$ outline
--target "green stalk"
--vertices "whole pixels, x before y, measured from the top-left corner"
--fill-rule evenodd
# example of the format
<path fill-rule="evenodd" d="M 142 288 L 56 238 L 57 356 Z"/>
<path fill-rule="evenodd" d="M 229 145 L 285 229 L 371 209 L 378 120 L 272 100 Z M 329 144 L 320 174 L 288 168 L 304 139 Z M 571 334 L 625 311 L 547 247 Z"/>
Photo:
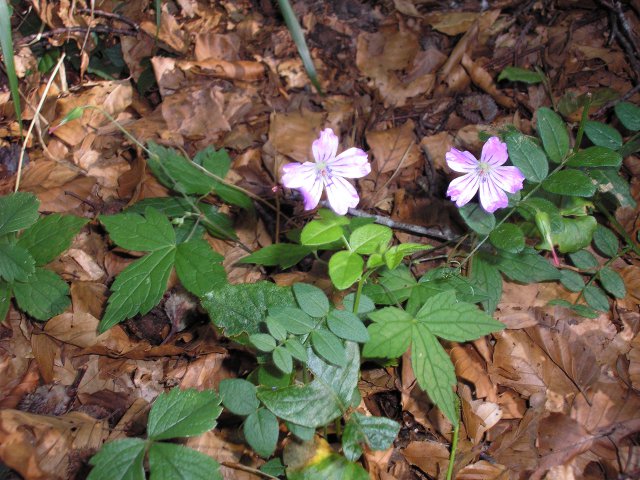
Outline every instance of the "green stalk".
<path fill-rule="evenodd" d="M 323 95 L 312 58 L 305 40 L 304 34 L 296 16 L 290 4 L 289 0 L 277 0 L 284 19 L 296 46 L 306 71 L 312 83 L 320 95 Z"/>
<path fill-rule="evenodd" d="M 19 125 L 21 138 L 23 134 L 22 115 L 19 93 L 18 80 L 15 68 L 13 46 L 11 26 L 11 18 L 12 12 L 6 0 L 0 0 L 0 44 L 2 51 L 4 63 L 7 75 L 17 121 Z"/>
<path fill-rule="evenodd" d="M 449 460 L 446 478 L 446 480 L 452 480 L 455 461 L 456 452 L 459 439 L 460 417 L 460 400 L 456 395 L 456 410 L 458 414 L 458 421 L 454 427 Z"/>

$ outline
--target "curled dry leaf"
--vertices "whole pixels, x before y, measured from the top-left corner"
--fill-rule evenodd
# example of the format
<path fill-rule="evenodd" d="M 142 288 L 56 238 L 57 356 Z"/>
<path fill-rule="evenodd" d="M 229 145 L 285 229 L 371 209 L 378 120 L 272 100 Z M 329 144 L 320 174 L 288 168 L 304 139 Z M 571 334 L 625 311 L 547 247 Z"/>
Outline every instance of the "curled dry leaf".
<path fill-rule="evenodd" d="M 505 108 L 512 109 L 516 106 L 514 100 L 500 92 L 495 85 L 491 76 L 484 68 L 473 61 L 471 59 L 467 54 L 464 54 L 461 59 L 461 63 L 469 75 L 473 83 L 488 94 L 500 105 Z"/>

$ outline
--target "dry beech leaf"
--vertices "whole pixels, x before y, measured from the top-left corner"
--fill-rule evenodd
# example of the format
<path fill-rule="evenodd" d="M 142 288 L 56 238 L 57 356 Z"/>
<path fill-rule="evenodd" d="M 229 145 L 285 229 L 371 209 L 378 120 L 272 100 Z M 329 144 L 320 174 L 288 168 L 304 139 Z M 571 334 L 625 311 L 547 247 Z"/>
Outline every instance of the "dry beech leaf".
<path fill-rule="evenodd" d="M 107 420 L 98 420 L 80 412 L 72 412 L 59 417 L 36 415 L 14 410 L 1 410 L 0 415 L 0 458 L 4 464 L 13 469 L 29 480 L 63 480 L 73 476 L 73 467 L 78 468 L 80 464 L 72 465 L 72 456 L 98 450 L 109 435 L 109 428 Z"/>
<path fill-rule="evenodd" d="M 494 352 L 494 363 L 489 366 L 489 374 L 494 383 L 507 386 L 515 390 L 525 397 L 529 397 L 535 393 L 544 393 L 549 390 L 559 395 L 563 398 L 576 393 L 575 387 L 571 381 L 552 361 L 544 352 L 523 330 L 506 330 L 496 334 L 497 340 Z"/>
<path fill-rule="evenodd" d="M 271 115 L 269 130 L 269 141 L 278 153 L 300 162 L 310 161 L 311 155 L 311 144 L 318 136 L 323 126 L 323 114 L 303 109 L 299 112 L 285 113 L 275 113 Z M 335 133 L 339 136 L 339 131 Z"/>
<path fill-rule="evenodd" d="M 518 421 L 514 420 L 511 421 L 511 428 L 493 441 L 489 449 L 490 455 L 500 464 L 504 465 L 510 469 L 520 471 L 532 470 L 538 465 L 538 454 L 536 442 L 538 427 L 541 418 L 546 414 L 544 408 L 544 396 L 541 394 L 535 394 L 531 399 L 531 404 L 522 419 Z"/>
<path fill-rule="evenodd" d="M 385 104 L 403 106 L 409 98 L 419 95 L 426 95 L 431 91 L 435 83 L 435 74 L 431 73 L 402 77 L 401 71 L 409 71 L 412 64 L 420 52 L 419 45 L 416 37 L 412 32 L 394 28 L 386 28 L 379 32 L 373 33 L 362 32 L 358 37 L 357 42 L 356 65 L 364 76 L 368 77 L 379 92 Z"/>
<path fill-rule="evenodd" d="M 395 172 L 399 170 L 412 165 L 421 159 L 420 151 L 417 146 L 414 132 L 415 124 L 410 119 L 401 126 L 381 131 L 368 131 L 366 134 L 367 142 L 370 146 L 373 159 L 372 161 L 374 170 L 380 173 Z"/>
<path fill-rule="evenodd" d="M 492 383 L 482 359 L 470 344 L 458 344 L 453 347 L 450 352 L 451 359 L 454 364 L 457 376 L 458 376 L 472 383 L 475 388 L 475 394 L 477 398 L 484 398 L 493 402 L 497 401 L 496 386 Z"/>
<path fill-rule="evenodd" d="M 29 369 L 32 362 L 32 346 L 30 340 L 30 333 L 29 322 L 16 311 L 11 309 L 6 320 L 0 326 L 0 332 L 2 332 L 2 336 L 0 336 L 0 402 L 15 388 L 19 385 Z"/>
<path fill-rule="evenodd" d="M 541 456 L 540 463 L 537 471 L 532 476 L 532 478 L 541 478 L 538 476 L 552 466 L 566 463 L 578 455 L 588 450 L 591 446 L 593 438 L 579 422 L 569 416 L 557 413 L 552 413 L 541 421 L 539 427 L 539 452 Z"/>
<path fill-rule="evenodd" d="M 245 455 L 246 445 L 233 442 L 230 438 L 226 438 L 223 433 L 216 429 L 205 433 L 199 436 L 188 438 L 185 443 L 186 446 L 215 459 L 220 463 L 239 464 L 242 459 L 242 464 L 256 469 L 259 465 L 256 456 L 248 457 Z M 235 469 L 225 466 L 221 466 L 220 471 L 225 479 L 254 480 L 261 480 L 262 476 L 249 473 L 240 469 Z"/>
<path fill-rule="evenodd" d="M 420 146 L 423 150 L 430 164 L 434 166 L 436 170 L 441 170 L 447 173 L 452 172 L 446 163 L 445 158 L 446 153 L 453 147 L 453 136 L 447 132 L 439 132 L 437 134 L 425 137 L 424 136 L 420 142 Z"/>
<path fill-rule="evenodd" d="M 584 392 L 599 378 L 600 369 L 590 345 L 586 344 L 578 337 L 573 334 L 565 322 L 560 322 L 552 329 L 542 326 L 526 329 L 527 333 L 532 340 L 544 350 L 554 364 L 561 369 L 570 380 Z"/>
<path fill-rule="evenodd" d="M 260 62 L 248 61 L 234 61 L 232 62 L 224 60 L 210 58 L 199 61 L 177 61 L 175 65 L 186 72 L 193 71 L 201 75 L 209 75 L 214 77 L 232 80 L 257 81 L 265 77 L 265 68 Z"/>
<path fill-rule="evenodd" d="M 38 369 L 42 377 L 42 381 L 46 384 L 54 382 L 54 362 L 60 350 L 60 345 L 53 339 L 47 335 L 37 334 L 31 335 L 31 341 L 33 352 L 33 356 L 38 365 Z"/>
<path fill-rule="evenodd" d="M 196 61 L 200 61 L 208 59 L 216 59 L 228 61 L 235 61 L 240 59 L 239 54 L 241 43 L 241 39 L 239 35 L 235 33 L 222 34 L 211 31 L 200 33 L 195 37 L 195 46 L 194 53 Z"/>
<path fill-rule="evenodd" d="M 462 390 L 462 412 L 464 424 L 468 436 L 474 445 L 481 444 L 484 434 L 498 423 L 502 417 L 502 410 L 498 404 L 481 400 L 472 400 L 468 388 Z"/>
<path fill-rule="evenodd" d="M 456 480 L 505 480 L 509 478 L 509 471 L 505 466 L 498 464 L 489 462 L 484 460 L 481 460 L 477 462 L 466 466 L 457 472 L 456 476 Z"/>
<path fill-rule="evenodd" d="M 399 451 L 409 463 L 417 467 L 425 473 L 433 477 L 438 477 L 441 473 L 446 471 L 449 457 L 449 450 L 444 444 L 432 441 L 412 441 L 403 449 Z"/>
<path fill-rule="evenodd" d="M 424 17 L 425 21 L 434 29 L 450 36 L 455 36 L 467 32 L 479 16 L 479 13 L 467 12 L 438 12 L 429 14 Z"/>
<path fill-rule="evenodd" d="M 162 7 L 160 29 L 158 33 L 159 40 L 178 53 L 186 53 L 188 46 L 188 42 L 186 34 L 182 30 L 180 25 L 174 16 L 169 13 L 167 4 L 163 4 Z M 156 23 L 145 19 L 140 25 L 140 28 L 153 38 L 156 37 Z"/>
<path fill-rule="evenodd" d="M 627 357 L 629 361 L 629 376 L 632 384 L 635 389 L 640 391 L 640 333 L 634 337 L 631 343 L 631 348 L 628 353 Z"/>

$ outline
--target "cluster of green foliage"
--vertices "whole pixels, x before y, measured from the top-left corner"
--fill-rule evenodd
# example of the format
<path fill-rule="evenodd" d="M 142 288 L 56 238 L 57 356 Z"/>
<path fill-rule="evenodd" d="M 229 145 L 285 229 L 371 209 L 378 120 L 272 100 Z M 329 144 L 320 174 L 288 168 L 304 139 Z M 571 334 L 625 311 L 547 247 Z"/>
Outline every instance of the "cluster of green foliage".
<path fill-rule="evenodd" d="M 18 306 L 35 319 L 45 321 L 65 310 L 71 304 L 68 296 L 69 290 L 67 283 L 55 273 L 44 267 L 69 247 L 74 237 L 88 220 L 74 216 L 55 214 L 39 218 L 38 210 L 39 202 L 33 194 L 19 192 L 0 198 L 0 320 L 4 320 L 10 306 L 11 297 L 15 297 Z"/>
<path fill-rule="evenodd" d="M 364 416 L 355 409 L 361 401 L 357 386 L 362 358 L 380 362 L 394 361 L 408 351 L 418 384 L 456 427 L 459 423 L 454 366 L 438 339 L 463 343 L 504 328 L 490 316 L 502 296 L 502 275 L 521 283 L 558 281 L 579 295 L 579 302 L 553 301 L 587 317 L 609 309 L 607 294 L 621 299 L 625 294 L 624 282 L 609 264 L 635 246 L 627 236 L 621 249 L 617 234 L 599 223 L 594 213 L 620 205 L 634 205 L 628 186 L 618 172 L 623 156 L 638 149 L 637 133 L 627 143 L 613 126 L 583 120 L 578 128 L 578 140 L 584 132 L 594 146 L 570 149 L 568 127 L 551 108 L 537 110 L 537 139 L 509 129 L 503 133 L 512 163 L 520 168 L 527 180 L 524 190 L 510 197 L 510 208 L 490 215 L 473 203 L 460 209 L 461 216 L 478 238 L 476 246 L 463 263 L 471 262 L 468 277 L 459 266 L 435 268 L 416 279 L 406 262 L 410 255 L 431 248 L 421 244 L 392 244 L 392 230 L 366 219 L 341 217 L 325 209 L 302 229 L 288 232 L 289 243 L 274 244 L 246 256 L 241 262 L 290 268 L 309 255 L 328 255 L 328 275 L 337 290 L 356 289 L 335 306 L 321 289 L 301 282 L 285 288 L 266 281 L 250 284 L 229 285 L 220 256 L 205 239 L 206 234 L 229 240 L 236 239 L 230 219 L 202 199 L 212 194 L 230 204 L 250 211 L 253 207 L 247 195 L 223 182 L 231 163 L 225 150 L 205 149 L 190 159 L 171 149 L 148 144 L 150 170 L 177 196 L 146 199 L 119 214 L 99 218 L 116 246 L 145 254 L 118 274 L 99 328 L 102 332 L 124 320 L 149 311 L 161 300 L 173 268 L 184 287 L 199 298 L 214 324 L 226 337 L 255 350 L 258 366 L 246 379 L 225 379 L 216 392 L 174 391 L 157 399 L 149 416 L 148 440 L 128 439 L 108 443 L 91 461 L 96 467 L 89 478 L 144 478 L 145 455 L 153 478 L 160 478 L 172 468 L 181 468 L 183 478 L 197 478 L 205 471 L 218 470 L 215 461 L 193 450 L 160 441 L 199 434 L 214 427 L 222 406 L 243 420 L 244 438 L 257 454 L 269 459 L 277 451 L 282 421 L 297 443 L 311 448 L 317 430 L 338 421 L 341 427 L 342 456 L 330 454 L 320 462 L 287 469 L 277 457 L 264 464 L 265 473 L 303 479 L 335 472 L 350 472 L 351 478 L 366 478 L 366 473 L 356 462 L 365 448 L 386 449 L 392 444 L 401 426 L 389 418 Z M 58 214 L 38 218 L 38 201 L 32 194 L 18 193 L 0 199 L 0 314 L 6 315 L 12 293 L 20 308 L 36 319 L 46 320 L 69 305 L 67 284 L 44 266 L 65 250 L 87 220 Z M 631 132 L 640 132 L 640 108 L 623 102 L 615 108 L 621 124 Z M 568 257 L 575 267 L 556 268 L 540 253 L 553 248 Z M 609 260 L 602 266 L 586 248 L 590 245 Z"/>

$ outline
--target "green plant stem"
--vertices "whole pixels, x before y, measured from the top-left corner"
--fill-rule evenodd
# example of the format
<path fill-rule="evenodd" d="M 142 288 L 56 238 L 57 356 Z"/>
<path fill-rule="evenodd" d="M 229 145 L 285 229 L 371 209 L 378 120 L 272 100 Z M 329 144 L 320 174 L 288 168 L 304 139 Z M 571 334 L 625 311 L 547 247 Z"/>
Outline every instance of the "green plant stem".
<path fill-rule="evenodd" d="M 446 480 L 452 480 L 455 461 L 456 452 L 459 439 L 460 417 L 460 401 L 456 395 L 456 410 L 458 414 L 458 421 L 454 428 L 452 439 L 451 448 L 447 472 Z"/>
<path fill-rule="evenodd" d="M 583 108 L 581 119 L 576 137 L 576 139 L 573 150 L 574 154 L 578 152 L 582 139 L 584 133 L 584 129 L 586 122 L 588 118 L 589 111 L 591 104 L 592 97 L 591 93 L 587 93 L 586 96 L 587 100 Z"/>
<path fill-rule="evenodd" d="M 2 50 L 8 81 L 17 121 L 19 126 L 21 138 L 23 134 L 22 116 L 19 92 L 18 78 L 16 72 L 14 58 L 12 33 L 11 28 L 11 14 L 8 0 L 0 0 L 0 45 Z"/>
<path fill-rule="evenodd" d="M 357 315 L 358 310 L 362 292 L 363 285 L 371 274 L 372 274 L 374 270 L 369 270 L 362 275 L 358 283 L 353 305 L 353 313 Z"/>
<path fill-rule="evenodd" d="M 635 254 L 640 256 L 640 248 L 614 216 L 599 202 L 594 202 L 597 209 L 608 219 L 611 224 L 616 230 L 624 239 L 627 244 L 631 247 Z"/>

